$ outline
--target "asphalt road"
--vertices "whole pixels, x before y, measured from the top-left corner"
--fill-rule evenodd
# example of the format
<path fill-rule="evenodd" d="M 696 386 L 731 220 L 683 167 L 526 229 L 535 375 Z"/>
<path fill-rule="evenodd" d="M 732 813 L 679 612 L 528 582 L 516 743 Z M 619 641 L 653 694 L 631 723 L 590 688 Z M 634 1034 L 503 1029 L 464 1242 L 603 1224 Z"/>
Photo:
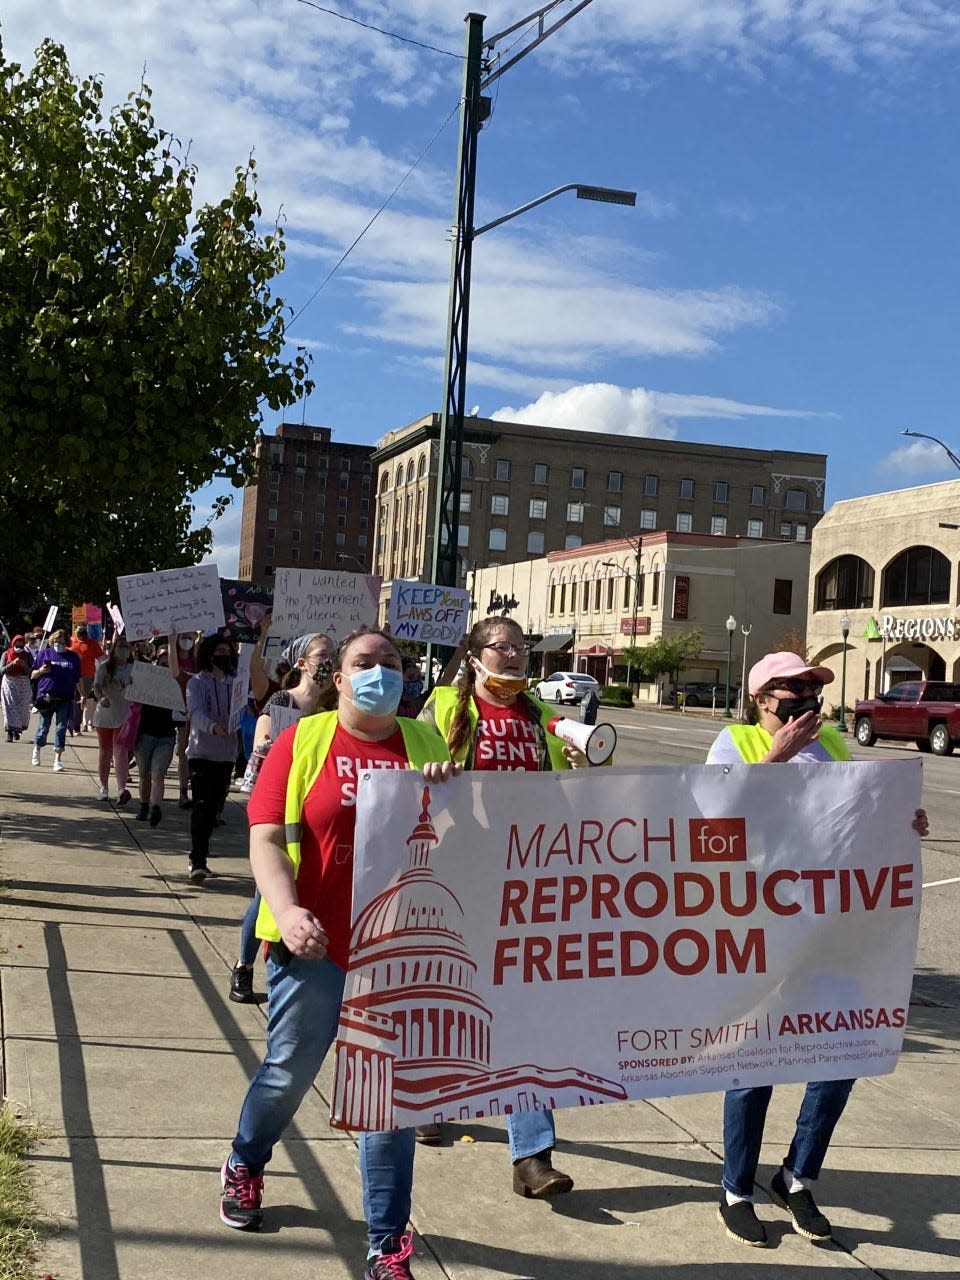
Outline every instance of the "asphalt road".
<path fill-rule="evenodd" d="M 923 802 L 930 822 L 930 834 L 923 842 L 924 893 L 914 998 L 952 1007 L 960 1004 L 960 954 L 958 924 L 960 913 L 960 832 L 957 819 L 960 812 L 960 751 L 946 758 L 923 754 Z M 613 723 L 618 730 L 617 765 L 703 763 L 710 745 L 725 723 L 719 715 L 636 709 L 627 711 L 603 708 L 600 719 Z M 853 759 L 878 761 L 916 758 L 920 754 L 912 743 L 881 742 L 870 748 L 861 748 L 850 734 L 849 743 Z"/>

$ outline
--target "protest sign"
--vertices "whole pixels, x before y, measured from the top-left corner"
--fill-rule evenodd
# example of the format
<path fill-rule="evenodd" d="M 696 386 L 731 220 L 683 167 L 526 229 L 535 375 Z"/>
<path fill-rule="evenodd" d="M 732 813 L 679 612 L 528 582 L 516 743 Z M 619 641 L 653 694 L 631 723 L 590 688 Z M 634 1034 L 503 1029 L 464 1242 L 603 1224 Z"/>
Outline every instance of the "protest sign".
<path fill-rule="evenodd" d="M 333 1124 L 352 1129 L 377 1129 L 522 1111 L 769 1084 L 881 1074 L 893 1071 L 902 1044 L 917 940 L 921 889 L 919 839 L 909 826 L 920 800 L 921 769 L 919 761 L 769 767 L 713 766 L 586 770 L 567 773 L 470 773 L 431 788 L 412 772 L 359 771 L 351 952 L 336 1049 Z"/>
<path fill-rule="evenodd" d="M 114 624 L 115 630 L 118 635 L 124 634 L 125 628 L 125 623 L 119 607 L 112 602 L 108 602 L 107 609 Z"/>
<path fill-rule="evenodd" d="M 389 626 L 394 637 L 419 642 L 456 646 L 467 630 L 470 607 L 470 592 L 464 589 L 426 584 L 416 581 L 393 579 L 389 609 Z"/>
<path fill-rule="evenodd" d="M 284 643 L 304 633 L 321 633 L 330 635 L 338 642 L 362 625 L 375 625 L 378 615 L 381 578 L 373 576 L 337 571 L 317 571 L 277 568 L 274 580 L 274 603 L 271 626 L 271 635 L 286 637 Z"/>
<path fill-rule="evenodd" d="M 80 605 L 73 605 L 71 611 L 72 623 L 76 626 L 82 624 L 97 624 L 102 623 L 102 609 L 97 605 L 90 603 L 85 603 Z"/>
<path fill-rule="evenodd" d="M 241 644 L 238 648 L 238 659 L 237 672 L 233 679 L 231 688 L 229 730 L 234 733 L 239 727 L 241 713 L 247 704 L 250 686 L 250 671 L 253 649 L 253 645 Z"/>
<path fill-rule="evenodd" d="M 128 639 L 145 639 L 190 631 L 214 632 L 224 627 L 224 614 L 217 567 L 213 565 L 202 565 L 118 577 L 119 594 Z"/>
<path fill-rule="evenodd" d="M 131 679 L 124 689 L 124 698 L 129 701 L 154 706 L 163 707 L 181 712 L 185 711 L 184 700 L 179 684 L 166 667 L 155 666 L 150 663 L 137 661 L 130 666 Z"/>
<path fill-rule="evenodd" d="M 270 730 L 271 741 L 275 741 L 281 732 L 289 726 L 298 722 L 302 714 L 299 708 L 295 706 L 286 706 L 270 705 L 269 712 L 271 725 Z"/>
<path fill-rule="evenodd" d="M 49 634 L 53 629 L 58 613 L 58 605 L 50 605 L 44 622 L 43 629 L 44 633 Z"/>
<path fill-rule="evenodd" d="M 239 580 L 221 579 L 220 584 L 224 616 L 225 631 L 238 643 L 256 644 L 260 634 L 260 625 L 272 606 L 272 592 L 252 582 Z"/>

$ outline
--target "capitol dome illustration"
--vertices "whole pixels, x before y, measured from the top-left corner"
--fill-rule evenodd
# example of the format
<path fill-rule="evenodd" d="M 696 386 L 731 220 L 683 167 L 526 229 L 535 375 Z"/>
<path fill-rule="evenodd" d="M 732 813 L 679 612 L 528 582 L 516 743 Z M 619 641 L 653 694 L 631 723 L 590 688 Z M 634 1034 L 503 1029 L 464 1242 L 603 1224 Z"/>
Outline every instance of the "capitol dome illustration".
<path fill-rule="evenodd" d="M 435 876 L 429 858 L 439 841 L 429 813 L 430 791 L 424 788 L 419 820 L 406 841 L 408 863 L 395 882 L 364 906 L 353 923 L 347 997 L 342 1005 L 337 1043 L 332 1123 L 347 1129 L 383 1129 L 427 1121 L 464 1120 L 578 1102 L 583 1105 L 626 1098 L 621 1085 L 569 1067 L 559 1072 L 528 1065 L 490 1072 L 493 1014 L 477 990 L 477 965 L 464 938 L 465 914 L 459 898 Z M 572 1085 L 577 1098 L 568 1097 Z"/>

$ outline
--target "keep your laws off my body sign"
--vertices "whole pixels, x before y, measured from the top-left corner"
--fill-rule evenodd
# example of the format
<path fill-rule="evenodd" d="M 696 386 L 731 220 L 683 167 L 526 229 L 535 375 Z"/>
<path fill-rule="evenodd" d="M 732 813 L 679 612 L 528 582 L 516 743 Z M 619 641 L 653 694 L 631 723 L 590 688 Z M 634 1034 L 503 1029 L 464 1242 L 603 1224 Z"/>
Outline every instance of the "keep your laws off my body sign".
<path fill-rule="evenodd" d="M 405 580 L 393 579 L 389 611 L 389 623 L 392 634 L 399 639 L 456 646 L 468 628 L 467 624 L 470 606 L 470 594 L 468 590 Z"/>
<path fill-rule="evenodd" d="M 893 1070 L 901 1047 L 917 940 L 921 886 L 918 837 L 909 827 L 922 789 L 920 762 L 589 770 L 563 774 L 466 774 L 430 788 L 415 773 L 364 773 L 358 789 L 351 958 L 339 1028 L 333 1121 L 345 1128 L 375 1129 L 439 1119 L 455 1121 L 541 1106 L 561 1107 L 774 1083 L 882 1074 Z"/>

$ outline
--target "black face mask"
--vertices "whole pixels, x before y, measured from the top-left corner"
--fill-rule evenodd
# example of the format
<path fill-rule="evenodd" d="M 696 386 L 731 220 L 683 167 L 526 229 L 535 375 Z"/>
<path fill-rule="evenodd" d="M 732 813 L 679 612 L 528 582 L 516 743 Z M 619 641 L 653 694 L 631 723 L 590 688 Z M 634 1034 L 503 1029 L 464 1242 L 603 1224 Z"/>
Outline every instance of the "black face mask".
<path fill-rule="evenodd" d="M 809 711 L 820 711 L 822 704 L 822 698 L 814 695 L 778 699 L 776 707 L 771 709 L 773 715 L 785 724 L 791 718 L 795 718 Z"/>
<path fill-rule="evenodd" d="M 214 655 L 211 659 L 211 664 L 228 676 L 232 676 L 236 674 L 237 666 L 233 658 L 228 655 Z"/>

